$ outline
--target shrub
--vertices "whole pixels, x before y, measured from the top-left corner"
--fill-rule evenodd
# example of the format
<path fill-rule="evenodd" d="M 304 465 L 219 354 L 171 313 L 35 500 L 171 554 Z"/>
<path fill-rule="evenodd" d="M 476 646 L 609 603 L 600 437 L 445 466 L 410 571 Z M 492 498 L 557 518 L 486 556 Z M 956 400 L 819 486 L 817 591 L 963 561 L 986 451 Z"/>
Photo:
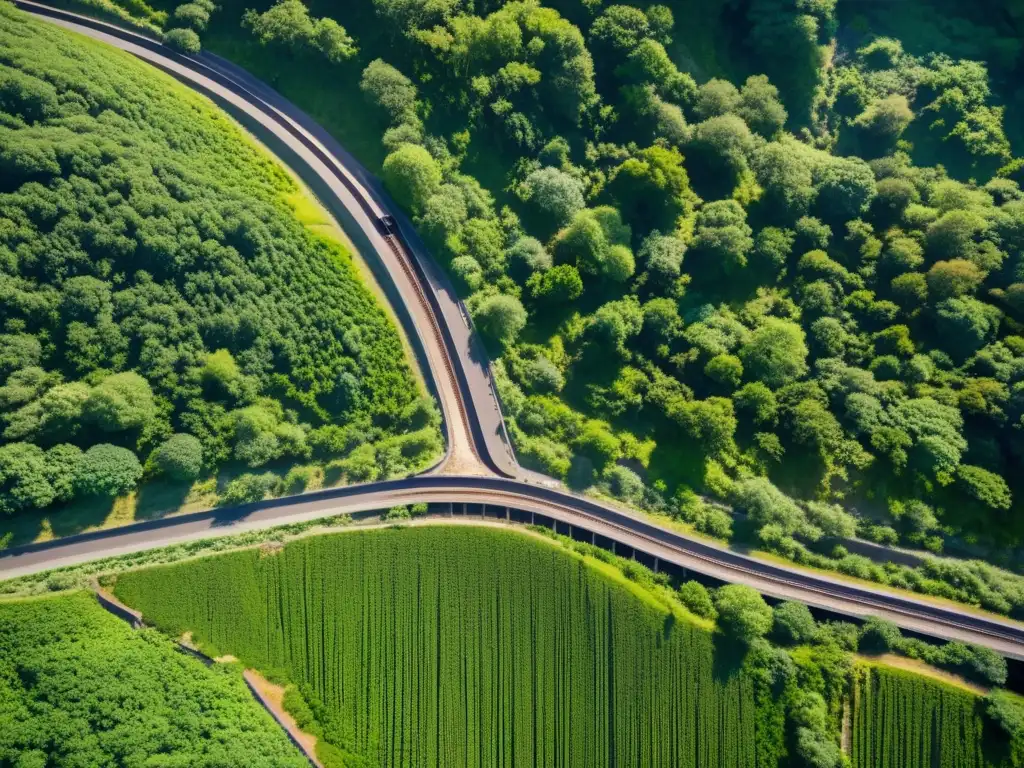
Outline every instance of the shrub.
<path fill-rule="evenodd" d="M 404 144 L 387 156 L 384 161 L 382 169 L 383 179 L 389 191 L 402 206 L 413 212 L 421 211 L 429 198 L 438 190 L 442 177 L 440 166 L 427 150 L 414 144 Z"/>
<path fill-rule="evenodd" d="M 644 494 L 644 484 L 640 477 L 634 472 L 628 468 L 620 465 L 611 465 L 606 468 L 603 474 L 612 495 L 625 501 L 636 504 Z"/>
<path fill-rule="evenodd" d="M 273 471 L 260 474 L 246 473 L 229 482 L 220 498 L 219 504 L 223 506 L 258 502 L 273 494 L 279 488 L 281 480 Z"/>
<path fill-rule="evenodd" d="M 190 2 L 178 6 L 174 11 L 174 19 L 188 27 L 200 32 L 204 31 L 208 24 L 210 17 L 210 13 L 204 6 Z"/>
<path fill-rule="evenodd" d="M 789 645 L 795 645 L 811 642 L 817 638 L 817 625 L 807 606 L 800 603 L 789 601 L 784 601 L 773 608 L 773 621 L 772 634 L 779 642 Z"/>
<path fill-rule="evenodd" d="M 985 711 L 987 716 L 1004 731 L 1007 736 L 1016 741 L 1024 740 L 1024 701 L 1021 697 L 1004 690 L 994 690 L 985 697 Z"/>
<path fill-rule="evenodd" d="M 263 45 L 272 44 L 286 48 L 296 53 L 317 52 L 332 63 L 338 63 L 354 56 L 358 50 L 345 29 L 329 18 L 315 19 L 310 17 L 308 10 L 302 0 L 280 0 L 262 15 L 250 9 L 245 12 L 242 23 Z"/>
<path fill-rule="evenodd" d="M 892 650 L 898 645 L 902 638 L 899 628 L 892 622 L 871 616 L 867 618 L 861 628 L 860 634 L 859 649 L 868 652 L 883 653 Z"/>
<path fill-rule="evenodd" d="M 285 476 L 282 482 L 282 492 L 286 494 L 296 494 L 323 485 L 324 473 L 319 467 L 306 465 L 291 468 Z"/>
<path fill-rule="evenodd" d="M 714 601 L 718 614 L 718 622 L 723 631 L 738 639 L 748 643 L 757 638 L 764 637 L 772 629 L 773 615 L 771 609 L 756 590 L 744 585 L 730 584 L 716 590 Z"/>
<path fill-rule="evenodd" d="M 485 299 L 478 305 L 473 315 L 475 321 L 483 335 L 502 345 L 507 345 L 512 343 L 526 324 L 527 314 L 520 301 L 513 296 L 502 294 L 496 294 Z"/>
<path fill-rule="evenodd" d="M 191 434 L 174 434 L 154 452 L 154 462 L 159 472 L 171 479 L 177 481 L 188 481 L 195 480 L 200 474 L 203 464 L 203 451 L 201 442 Z"/>
<path fill-rule="evenodd" d="M 685 607 L 696 615 L 713 621 L 718 615 L 708 589 L 698 582 L 692 580 L 683 583 L 678 590 L 680 600 Z"/>
<path fill-rule="evenodd" d="M 567 225 L 576 213 L 584 208 L 583 185 L 578 179 L 554 167 L 547 167 L 533 172 L 525 179 L 523 194 L 552 230 Z"/>
<path fill-rule="evenodd" d="M 412 515 L 408 506 L 401 505 L 389 508 L 381 517 L 381 520 L 390 522 L 410 519 Z"/>
<path fill-rule="evenodd" d="M 83 408 L 83 417 L 105 432 L 118 432 L 142 428 L 156 416 L 156 405 L 151 387 L 146 379 L 133 371 L 110 375 L 91 390 Z"/>
<path fill-rule="evenodd" d="M 168 31 L 164 37 L 164 42 L 175 50 L 181 53 L 192 55 L 199 53 L 201 49 L 201 42 L 199 36 L 193 29 L 185 28 L 175 28 Z"/>
<path fill-rule="evenodd" d="M 133 490 L 143 474 L 142 466 L 133 452 L 128 449 L 108 444 L 100 444 L 92 447 L 84 453 L 79 463 L 75 483 L 76 492 L 86 495 L 117 496 Z"/>

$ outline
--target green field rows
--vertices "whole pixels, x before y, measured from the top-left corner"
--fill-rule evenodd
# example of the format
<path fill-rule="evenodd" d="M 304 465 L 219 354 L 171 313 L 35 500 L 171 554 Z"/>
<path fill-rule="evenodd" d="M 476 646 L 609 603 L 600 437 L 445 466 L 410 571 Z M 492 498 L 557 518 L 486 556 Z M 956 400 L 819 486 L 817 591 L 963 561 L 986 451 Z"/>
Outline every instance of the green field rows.
<path fill-rule="evenodd" d="M 983 722 L 979 697 L 971 693 L 907 672 L 879 667 L 858 669 L 855 681 L 851 756 L 855 768 L 983 768 L 996 765 L 983 754 Z"/>
<path fill-rule="evenodd" d="M 330 739 L 380 765 L 509 766 L 660 765 L 728 768 L 754 765 L 755 718 L 752 683 L 735 666 L 716 654 L 708 631 L 636 594 L 630 586 L 545 543 L 510 532 L 435 528 L 362 532 L 300 540 L 273 554 L 254 550 L 125 574 L 118 579 L 115 593 L 163 629 L 178 632 L 189 628 L 208 649 L 236 655 L 248 665 L 284 672 L 293 681 L 308 685 L 333 715 Z"/>

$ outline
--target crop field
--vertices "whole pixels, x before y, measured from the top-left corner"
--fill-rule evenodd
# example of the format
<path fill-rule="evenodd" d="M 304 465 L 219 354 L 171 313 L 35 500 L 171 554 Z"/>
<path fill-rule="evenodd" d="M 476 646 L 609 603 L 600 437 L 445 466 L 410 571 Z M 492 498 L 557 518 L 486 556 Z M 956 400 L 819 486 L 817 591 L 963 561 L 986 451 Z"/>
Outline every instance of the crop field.
<path fill-rule="evenodd" d="M 853 708 L 852 759 L 854 768 L 986 768 L 999 765 L 984 754 L 983 721 L 979 696 L 908 672 L 880 667 L 868 667 L 856 671 Z"/>
<path fill-rule="evenodd" d="M 357 532 L 299 540 L 276 552 L 252 550 L 122 574 L 115 585 L 116 594 L 161 628 L 173 632 L 188 630 L 209 650 L 236 655 L 243 662 L 307 686 L 329 713 L 328 741 L 382 766 L 565 766 L 608 765 L 753 767 L 755 760 L 755 716 L 752 683 L 725 653 L 716 654 L 710 633 L 609 572 L 541 541 L 511 532 L 471 529 L 426 528 Z"/>

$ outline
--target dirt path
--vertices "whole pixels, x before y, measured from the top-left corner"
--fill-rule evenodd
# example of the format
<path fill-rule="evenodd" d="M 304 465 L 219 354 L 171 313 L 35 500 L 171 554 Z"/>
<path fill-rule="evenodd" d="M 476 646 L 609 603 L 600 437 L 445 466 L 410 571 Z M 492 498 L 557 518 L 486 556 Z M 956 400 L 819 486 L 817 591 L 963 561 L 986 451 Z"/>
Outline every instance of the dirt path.
<path fill-rule="evenodd" d="M 960 676 L 934 667 L 922 661 L 891 654 L 873 655 L 869 656 L 858 654 L 856 658 L 867 663 L 886 666 L 900 669 L 918 674 L 967 690 L 980 696 L 986 695 L 990 689 L 971 682 Z"/>
<path fill-rule="evenodd" d="M 284 708 L 283 701 L 285 691 L 283 687 L 269 682 L 255 670 L 248 669 L 243 672 L 245 679 L 250 685 L 263 704 L 288 733 L 292 740 L 298 744 L 312 764 L 322 768 L 322 764 L 316 759 L 316 750 L 317 738 L 300 730 L 295 720 Z"/>
<path fill-rule="evenodd" d="M 841 749 L 844 754 L 848 756 L 852 755 L 852 720 L 853 708 L 850 699 L 844 699 L 843 705 L 841 739 Z"/>

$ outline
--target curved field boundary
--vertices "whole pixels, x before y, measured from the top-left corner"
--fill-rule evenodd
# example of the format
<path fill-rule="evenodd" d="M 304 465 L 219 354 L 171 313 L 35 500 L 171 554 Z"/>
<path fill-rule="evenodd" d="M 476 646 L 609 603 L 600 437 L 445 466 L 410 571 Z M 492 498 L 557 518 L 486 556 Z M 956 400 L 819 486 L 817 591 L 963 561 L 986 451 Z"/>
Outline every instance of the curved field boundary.
<path fill-rule="evenodd" d="M 456 344 L 437 295 L 415 250 L 406 246 L 395 234 L 381 231 L 379 222 L 391 213 L 319 140 L 293 119 L 245 83 L 203 60 L 203 56 L 189 56 L 177 53 L 156 40 L 109 23 L 27 0 L 13 0 L 17 8 L 68 25 L 84 27 L 156 55 L 143 57 L 146 61 L 181 80 L 182 72 L 166 64 L 170 62 L 209 80 L 243 100 L 285 130 L 289 137 L 314 156 L 351 195 L 371 223 L 367 236 L 377 235 L 395 256 L 416 292 L 416 300 L 428 321 L 429 332 L 442 352 L 441 363 L 444 370 L 433 372 L 448 433 L 448 447 L 446 458 L 459 448 L 460 439 L 452 420 L 458 418 L 468 437 L 468 448 L 477 462 L 496 474 L 510 477 L 517 474 L 518 466 L 509 466 L 508 454 L 500 458 L 500 466 L 491 454 L 477 418 L 470 419 L 466 401 L 479 408 L 464 369 L 464 361 L 454 362 L 459 357 Z M 187 85 L 220 102 L 219 95 L 200 82 L 188 80 Z M 443 391 L 446 385 L 450 388 L 457 413 L 451 413 Z"/>
<path fill-rule="evenodd" d="M 616 508 L 566 492 L 495 477 L 431 475 L 316 491 L 304 495 L 152 521 L 17 548 L 0 553 L 0 578 L 9 578 L 94 560 L 194 540 L 322 518 L 343 513 L 357 513 L 415 503 L 464 503 L 522 511 L 603 537 L 683 569 L 695 571 L 724 582 L 744 583 L 772 597 L 797 600 L 818 608 L 860 618 L 873 614 L 887 618 L 910 630 L 949 640 L 953 639 L 985 645 L 1009 657 L 1024 660 L 1024 624 L 878 588 L 870 588 L 815 572 L 785 567 L 666 530 Z"/>

